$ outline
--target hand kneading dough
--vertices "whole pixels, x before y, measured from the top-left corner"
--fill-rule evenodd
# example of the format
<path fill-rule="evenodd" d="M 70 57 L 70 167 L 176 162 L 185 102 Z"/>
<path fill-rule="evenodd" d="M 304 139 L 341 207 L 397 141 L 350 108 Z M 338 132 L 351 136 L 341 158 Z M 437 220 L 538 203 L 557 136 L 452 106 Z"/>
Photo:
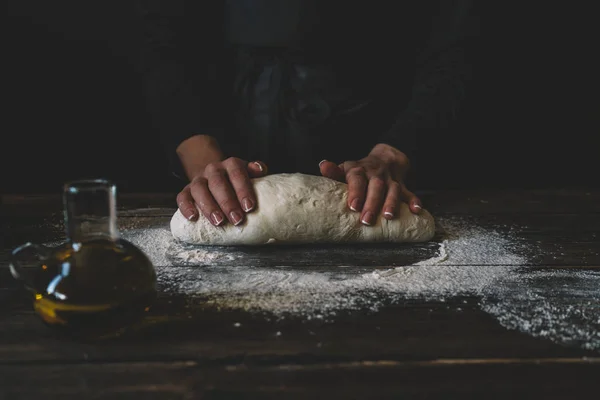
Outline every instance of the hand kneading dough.
<path fill-rule="evenodd" d="M 418 216 L 411 213 L 406 204 L 402 203 L 399 217 L 389 221 L 381 217 L 373 226 L 364 226 L 360 221 L 360 213 L 349 210 L 347 204 L 347 185 L 324 177 L 300 174 L 275 174 L 253 180 L 258 202 L 257 209 L 247 214 L 245 222 L 237 227 L 229 223 L 216 228 L 201 214 L 197 222 L 189 222 L 178 210 L 171 219 L 171 232 L 176 239 L 193 244 L 214 245 L 258 245 L 270 243 L 403 242 L 415 242 L 428 241 L 434 236 L 435 226 L 433 217 L 424 209 Z"/>

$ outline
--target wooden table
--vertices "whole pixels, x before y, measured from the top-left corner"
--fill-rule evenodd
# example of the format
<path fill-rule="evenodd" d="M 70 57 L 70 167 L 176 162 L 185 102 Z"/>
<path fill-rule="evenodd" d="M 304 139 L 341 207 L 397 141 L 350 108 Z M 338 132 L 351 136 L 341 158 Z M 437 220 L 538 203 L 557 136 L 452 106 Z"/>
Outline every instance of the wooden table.
<path fill-rule="evenodd" d="M 497 319 L 479 308 L 477 296 L 464 296 L 446 301 L 407 301 L 385 307 L 376 313 L 352 312 L 340 316 L 332 323 L 288 318 L 278 321 L 244 311 L 218 311 L 196 306 L 190 299 L 161 295 L 149 318 L 163 321 L 153 327 L 103 343 L 80 343 L 52 335 L 32 311 L 30 301 L 9 274 L 6 261 L 12 248 L 26 241 L 44 242 L 62 237 L 60 197 L 56 196 L 10 196 L 2 196 L 2 262 L 0 273 L 0 399 L 37 398 L 149 399 L 242 398 L 369 398 L 437 397 L 442 398 L 498 398 L 519 397 L 574 398 L 585 395 L 595 398 L 600 388 L 600 357 L 597 350 L 568 345 L 504 328 Z M 533 190 L 492 192 L 475 191 L 421 193 L 426 206 L 435 216 L 470 216 L 483 226 L 522 226 L 520 234 L 524 241 L 541 249 L 525 268 L 547 270 L 600 271 L 600 190 Z M 172 194 L 132 194 L 119 196 L 121 214 L 133 217 L 139 209 L 173 207 Z M 559 245 L 563 248 L 558 258 L 548 250 Z M 563 294 L 556 302 L 574 300 Z M 589 302 L 597 302 L 599 296 L 590 295 Z M 240 321 L 242 329 L 233 325 Z"/>

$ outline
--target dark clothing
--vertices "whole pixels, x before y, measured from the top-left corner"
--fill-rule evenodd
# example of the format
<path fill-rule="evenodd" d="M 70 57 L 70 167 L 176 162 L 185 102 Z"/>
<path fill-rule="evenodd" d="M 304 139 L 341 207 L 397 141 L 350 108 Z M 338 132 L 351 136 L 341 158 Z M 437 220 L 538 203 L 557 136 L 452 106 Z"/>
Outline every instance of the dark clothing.
<path fill-rule="evenodd" d="M 226 1 L 140 0 L 146 36 L 142 55 L 150 108 L 170 155 L 181 142 L 192 135 L 203 134 L 216 137 L 228 156 L 264 160 L 273 172 L 296 172 L 317 173 L 317 163 L 324 158 L 337 162 L 365 157 L 373 144 L 387 143 L 410 155 L 415 149 L 418 132 L 441 127 L 453 118 L 463 97 L 467 69 L 464 60 L 464 42 L 467 36 L 470 1 L 448 0 L 409 2 L 350 2 L 319 0 L 234 0 Z"/>

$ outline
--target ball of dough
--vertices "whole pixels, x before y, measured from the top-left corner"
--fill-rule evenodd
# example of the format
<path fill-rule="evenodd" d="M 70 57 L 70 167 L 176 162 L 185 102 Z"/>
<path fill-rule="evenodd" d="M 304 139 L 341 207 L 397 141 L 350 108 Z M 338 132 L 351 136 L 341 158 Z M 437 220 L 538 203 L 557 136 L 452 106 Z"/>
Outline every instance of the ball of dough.
<path fill-rule="evenodd" d="M 401 242 L 419 242 L 431 240 L 435 232 L 434 218 L 424 208 L 419 215 L 413 214 L 405 203 L 401 204 L 399 217 L 389 220 L 380 217 L 374 225 L 366 226 L 360 222 L 360 213 L 349 210 L 347 204 L 347 185 L 325 177 L 301 174 L 274 174 L 253 180 L 258 205 L 255 210 L 246 214 L 245 222 L 235 227 L 229 223 L 215 228 L 201 213 L 199 220 L 194 222 L 188 221 L 178 210 L 171 219 L 171 232 L 176 239 L 189 243 L 207 245 L 241 245 L 320 243 Z"/>

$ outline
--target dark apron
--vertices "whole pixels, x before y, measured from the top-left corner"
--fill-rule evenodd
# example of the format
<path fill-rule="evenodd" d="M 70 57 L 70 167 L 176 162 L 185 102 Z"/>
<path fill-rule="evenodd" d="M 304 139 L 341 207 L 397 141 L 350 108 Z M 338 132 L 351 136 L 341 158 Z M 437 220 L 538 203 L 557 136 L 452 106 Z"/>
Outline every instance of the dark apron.
<path fill-rule="evenodd" d="M 226 122 L 228 137 L 222 145 L 230 153 L 249 160 L 262 160 L 268 164 L 272 172 L 292 172 L 319 173 L 318 164 L 324 158 L 338 163 L 365 157 L 385 131 L 391 128 L 400 111 L 406 107 L 411 91 L 412 80 L 409 75 L 414 62 L 407 50 L 403 41 L 412 42 L 411 23 L 419 13 L 407 11 L 401 16 L 381 12 L 380 7 L 364 7 L 364 3 L 344 3 L 343 14 L 338 3 L 319 0 L 226 0 L 225 32 L 228 54 L 225 61 L 231 95 L 227 114 L 235 116 Z M 385 47 L 386 38 L 394 45 Z M 400 64 L 393 65 L 400 58 Z"/>
<path fill-rule="evenodd" d="M 223 146 L 228 154 L 233 154 L 248 160 L 263 160 L 273 173 L 288 172 L 319 173 L 318 164 L 322 159 L 329 159 L 337 163 L 365 157 L 384 130 L 390 127 L 398 109 L 389 96 L 373 95 L 373 88 L 356 82 L 368 82 L 368 78 L 351 80 L 333 72 L 334 66 L 313 64 L 303 61 L 287 50 L 241 46 L 235 46 L 231 52 L 231 93 L 230 106 L 233 110 L 234 118 L 230 121 L 225 121 L 228 127 L 227 139 Z"/>

